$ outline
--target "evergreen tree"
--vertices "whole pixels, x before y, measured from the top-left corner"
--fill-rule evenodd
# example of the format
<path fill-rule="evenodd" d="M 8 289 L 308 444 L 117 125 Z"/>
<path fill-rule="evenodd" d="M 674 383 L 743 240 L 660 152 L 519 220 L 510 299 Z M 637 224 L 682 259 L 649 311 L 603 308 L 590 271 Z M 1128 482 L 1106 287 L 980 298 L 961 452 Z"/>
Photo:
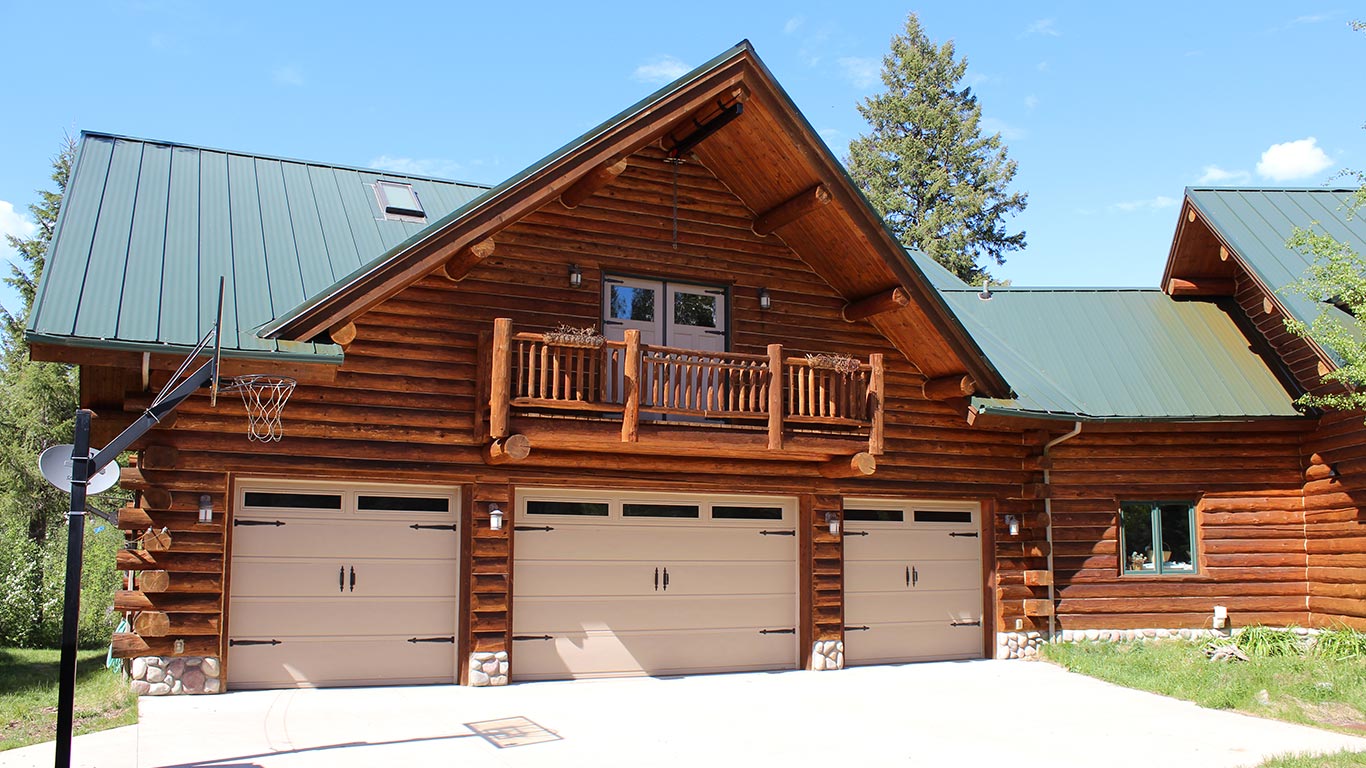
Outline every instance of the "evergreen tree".
<path fill-rule="evenodd" d="M 981 109 L 970 88 L 959 88 L 968 60 L 956 58 L 953 41 L 938 47 L 925 34 L 914 12 L 907 19 L 904 33 L 893 36 L 890 53 L 884 57 L 881 77 L 886 90 L 865 100 L 858 108 L 872 132 L 851 142 L 847 165 L 853 178 L 905 247 L 921 249 L 964 280 L 974 284 L 989 278 L 988 266 L 1004 263 L 1004 252 L 1024 248 L 1025 232 L 1007 234 L 1004 218 L 1024 210 L 1028 195 L 1007 190 L 1016 172 L 1016 163 L 1009 159 L 999 134 L 981 136 Z"/>

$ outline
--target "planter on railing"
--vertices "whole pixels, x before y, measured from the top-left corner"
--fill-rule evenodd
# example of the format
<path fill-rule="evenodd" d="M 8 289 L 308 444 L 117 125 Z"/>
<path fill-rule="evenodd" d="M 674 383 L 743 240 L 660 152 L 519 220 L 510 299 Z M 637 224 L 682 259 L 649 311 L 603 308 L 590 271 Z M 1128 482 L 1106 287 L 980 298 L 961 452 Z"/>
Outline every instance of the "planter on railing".
<path fill-rule="evenodd" d="M 867 362 L 838 371 L 807 358 L 784 358 L 782 345 L 770 345 L 766 355 L 714 352 L 641 344 L 638 330 L 626 330 L 624 340 L 595 343 L 566 343 L 539 333 L 514 333 L 509 319 L 497 319 L 494 330 L 490 400 L 490 434 L 497 439 L 506 437 L 511 407 L 622 413 L 622 441 L 635 442 L 642 413 L 713 420 L 767 422 L 770 449 L 782 448 L 784 426 L 841 431 L 869 428 L 869 452 L 882 453 L 882 355 L 873 353 Z"/>

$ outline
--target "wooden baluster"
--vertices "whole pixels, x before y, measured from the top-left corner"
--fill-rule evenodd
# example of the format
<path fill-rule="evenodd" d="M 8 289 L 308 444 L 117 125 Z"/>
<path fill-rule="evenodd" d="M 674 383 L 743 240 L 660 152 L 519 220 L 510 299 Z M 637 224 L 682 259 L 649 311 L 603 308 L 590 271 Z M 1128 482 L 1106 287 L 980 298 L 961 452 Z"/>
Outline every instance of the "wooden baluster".
<path fill-rule="evenodd" d="M 884 450 L 884 383 L 883 354 L 875 353 L 869 356 L 870 374 L 867 402 L 869 410 L 868 416 L 871 422 L 869 441 L 869 452 L 875 456 L 882 455 Z"/>
<path fill-rule="evenodd" d="M 768 450 L 781 450 L 783 446 L 783 401 L 781 384 L 783 372 L 783 346 L 779 344 L 771 344 L 767 346 L 768 356 L 768 400 L 767 404 L 768 416 Z"/>
<path fill-rule="evenodd" d="M 641 394 L 641 358 L 640 333 L 638 329 L 626 329 L 625 334 L 625 371 L 624 378 L 625 400 L 622 429 L 622 442 L 637 442 Z"/>
<path fill-rule="evenodd" d="M 512 322 L 510 318 L 496 318 L 494 327 L 490 398 L 490 435 L 496 439 L 509 436 L 511 355 Z"/>

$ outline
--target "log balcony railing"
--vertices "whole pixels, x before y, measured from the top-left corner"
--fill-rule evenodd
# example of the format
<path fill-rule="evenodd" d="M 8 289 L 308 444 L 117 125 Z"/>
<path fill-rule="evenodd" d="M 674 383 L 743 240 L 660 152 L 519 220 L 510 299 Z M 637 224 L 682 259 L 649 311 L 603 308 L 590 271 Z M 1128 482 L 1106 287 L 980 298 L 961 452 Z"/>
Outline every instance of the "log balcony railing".
<path fill-rule="evenodd" d="M 598 347 L 550 342 L 543 333 L 514 332 L 510 319 L 497 319 L 491 341 L 489 433 L 495 441 L 509 437 L 512 412 L 540 411 L 589 413 L 621 417 L 621 442 L 638 442 L 641 421 L 660 423 L 660 416 L 675 421 L 750 424 L 756 429 L 767 428 L 767 449 L 783 450 L 785 436 L 794 430 L 827 436 L 866 437 L 868 455 L 883 453 L 883 355 L 875 353 L 847 372 L 812 364 L 806 357 L 788 357 L 781 344 L 772 344 L 765 355 L 705 351 L 641 344 L 639 331 L 627 330 L 623 341 L 605 341 Z"/>

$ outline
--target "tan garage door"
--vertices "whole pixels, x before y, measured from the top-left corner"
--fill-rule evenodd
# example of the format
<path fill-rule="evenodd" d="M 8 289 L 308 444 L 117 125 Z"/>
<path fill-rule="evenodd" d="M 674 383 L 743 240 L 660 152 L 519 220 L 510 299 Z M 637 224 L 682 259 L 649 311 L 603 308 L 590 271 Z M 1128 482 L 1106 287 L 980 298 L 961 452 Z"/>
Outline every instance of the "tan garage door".
<path fill-rule="evenodd" d="M 233 531 L 227 681 L 232 689 L 440 683 L 454 682 L 459 535 L 454 531 L 459 509 L 456 491 L 433 488 L 244 483 L 238 489 Z"/>
<path fill-rule="evenodd" d="M 845 648 L 847 664 L 869 664 L 914 661 L 980 658 L 983 654 L 980 512 L 977 504 L 846 499 L 845 506 Z"/>
<path fill-rule="evenodd" d="M 795 501 L 783 498 L 597 492 L 570 493 L 519 489 L 515 533 L 513 678 L 523 680 L 670 674 L 794 668 L 796 661 L 796 590 Z"/>

